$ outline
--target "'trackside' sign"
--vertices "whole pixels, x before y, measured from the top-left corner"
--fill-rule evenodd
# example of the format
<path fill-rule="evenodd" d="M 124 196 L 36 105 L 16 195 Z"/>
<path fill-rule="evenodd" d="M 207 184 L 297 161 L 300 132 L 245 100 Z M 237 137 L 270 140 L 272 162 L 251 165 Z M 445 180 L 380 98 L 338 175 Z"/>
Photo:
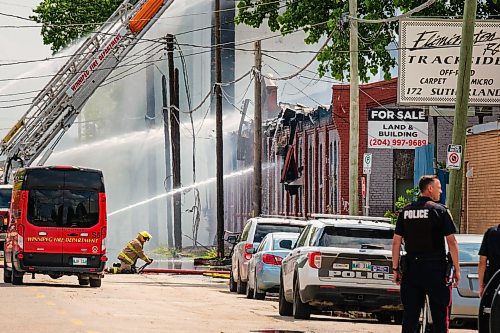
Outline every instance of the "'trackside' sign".
<path fill-rule="evenodd" d="M 404 105 L 455 105 L 461 40 L 462 20 L 426 20 L 410 19 L 400 21 L 400 49 L 398 103 Z M 476 22 L 475 28 L 471 75 L 470 95 L 469 104 L 474 105 L 500 105 L 500 21 L 485 20 Z"/>

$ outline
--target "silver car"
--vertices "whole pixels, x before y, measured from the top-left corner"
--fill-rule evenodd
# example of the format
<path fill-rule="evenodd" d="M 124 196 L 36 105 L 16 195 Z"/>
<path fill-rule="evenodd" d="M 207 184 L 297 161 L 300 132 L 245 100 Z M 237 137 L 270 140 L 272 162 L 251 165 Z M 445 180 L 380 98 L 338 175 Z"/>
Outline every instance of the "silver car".
<path fill-rule="evenodd" d="M 247 298 L 264 299 L 267 291 L 278 291 L 280 280 L 280 268 L 282 260 L 285 257 L 291 252 L 291 248 L 295 246 L 299 233 L 276 232 L 267 234 L 262 241 L 257 249 L 253 248 L 247 250 L 247 253 L 253 254 L 252 258 L 249 262 L 248 267 L 248 279 L 246 291 Z"/>
<path fill-rule="evenodd" d="M 231 292 L 236 292 L 240 294 L 244 294 L 246 290 L 246 286 L 248 279 L 248 263 L 252 256 L 247 250 L 253 248 L 257 248 L 262 240 L 268 233 L 277 232 L 293 232 L 300 233 L 307 223 L 307 221 L 295 219 L 292 217 L 284 217 L 257 217 L 249 219 L 244 227 L 239 241 L 234 247 L 232 255 L 229 288 Z"/>

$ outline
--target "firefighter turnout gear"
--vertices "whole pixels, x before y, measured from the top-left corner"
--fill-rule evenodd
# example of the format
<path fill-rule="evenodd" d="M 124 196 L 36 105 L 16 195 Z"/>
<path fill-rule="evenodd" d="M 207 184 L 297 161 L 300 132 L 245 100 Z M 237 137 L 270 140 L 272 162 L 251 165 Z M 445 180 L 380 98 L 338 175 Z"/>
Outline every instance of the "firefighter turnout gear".
<path fill-rule="evenodd" d="M 148 263 L 150 263 L 152 260 L 146 256 L 143 250 L 143 245 L 145 241 L 151 238 L 150 234 L 146 232 L 141 232 L 136 239 L 131 240 L 118 255 L 118 259 L 120 260 L 120 266 L 116 273 L 127 273 L 132 272 L 132 266 L 134 266 L 139 258 Z M 142 236 L 142 233 L 146 233 L 149 237 Z"/>

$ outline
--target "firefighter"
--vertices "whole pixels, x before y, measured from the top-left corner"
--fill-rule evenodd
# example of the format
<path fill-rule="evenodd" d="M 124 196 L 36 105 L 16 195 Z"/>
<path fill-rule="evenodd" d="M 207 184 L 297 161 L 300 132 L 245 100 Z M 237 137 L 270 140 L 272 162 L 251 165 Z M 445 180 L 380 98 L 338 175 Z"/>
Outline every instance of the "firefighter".
<path fill-rule="evenodd" d="M 144 254 L 143 247 L 145 242 L 150 240 L 152 237 L 147 231 L 143 231 L 138 234 L 136 238 L 130 241 L 119 254 L 118 257 L 120 261 L 120 267 L 114 267 L 114 273 L 132 273 L 134 272 L 133 268 L 139 258 L 148 263 L 154 261 Z"/>
<path fill-rule="evenodd" d="M 427 295 L 433 320 L 434 333 L 444 333 L 448 332 L 449 317 L 451 300 L 451 282 L 456 286 L 460 281 L 460 268 L 458 258 L 458 246 L 455 238 L 456 228 L 449 212 L 444 206 L 438 203 L 441 192 L 441 185 L 439 179 L 435 176 L 422 176 L 419 182 L 420 196 L 418 200 L 408 205 L 400 212 L 396 225 L 392 250 L 393 259 L 394 282 L 401 285 L 401 299 L 404 307 L 402 333 L 413 333 L 417 331 L 420 313 Z M 448 245 L 455 271 L 446 272 L 452 263 L 448 261 L 445 249 L 445 238 Z M 402 240 L 407 253 L 403 260 L 399 261 Z M 449 281 L 445 281 L 448 274 L 453 274 Z"/>

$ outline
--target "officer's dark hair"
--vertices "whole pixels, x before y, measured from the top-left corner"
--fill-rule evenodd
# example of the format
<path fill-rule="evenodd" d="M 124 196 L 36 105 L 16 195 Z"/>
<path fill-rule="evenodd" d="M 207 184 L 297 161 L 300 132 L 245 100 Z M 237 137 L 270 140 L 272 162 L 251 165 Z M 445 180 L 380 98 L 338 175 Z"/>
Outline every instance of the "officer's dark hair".
<path fill-rule="evenodd" d="M 425 175 L 421 177 L 419 181 L 419 185 L 420 193 L 421 193 L 432 183 L 439 178 L 435 175 Z"/>

